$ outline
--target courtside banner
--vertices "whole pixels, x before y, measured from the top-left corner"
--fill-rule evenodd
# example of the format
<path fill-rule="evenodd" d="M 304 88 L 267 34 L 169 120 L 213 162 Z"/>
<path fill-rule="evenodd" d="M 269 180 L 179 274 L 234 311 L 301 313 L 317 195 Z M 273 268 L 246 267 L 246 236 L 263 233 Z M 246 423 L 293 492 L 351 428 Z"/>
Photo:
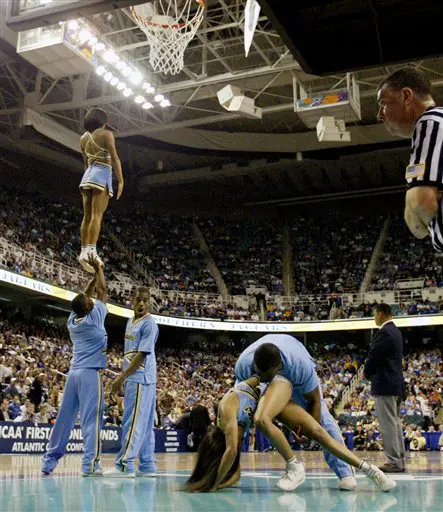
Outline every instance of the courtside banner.
<path fill-rule="evenodd" d="M 363 319 L 336 320 L 316 322 L 258 322 L 222 321 L 207 319 L 174 317 L 170 316 L 152 315 L 158 324 L 171 327 L 220 331 L 232 331 L 273 333 L 310 332 L 376 329 L 375 321 L 371 318 Z M 0 281 L 24 288 L 67 301 L 71 301 L 75 297 L 76 293 L 17 274 L 0 268 Z M 394 320 L 397 327 L 410 327 L 443 325 L 443 315 L 425 315 L 406 317 L 395 317 Z M 128 318 L 132 316 L 132 310 L 108 303 L 107 306 L 110 313 L 120 317 Z"/>
<path fill-rule="evenodd" d="M 30 423 L 0 422 L 0 454 L 42 454 L 46 452 L 52 427 L 53 426 L 44 424 L 34 425 Z M 183 431 L 155 429 L 156 447 L 155 452 L 166 452 L 171 453 L 184 452 L 188 451 L 186 433 Z M 104 427 L 101 432 L 102 446 L 102 453 L 118 453 L 121 441 L 121 427 Z M 77 454 L 83 452 L 83 437 L 80 427 L 76 426 L 72 431 L 66 449 L 66 454 Z"/>

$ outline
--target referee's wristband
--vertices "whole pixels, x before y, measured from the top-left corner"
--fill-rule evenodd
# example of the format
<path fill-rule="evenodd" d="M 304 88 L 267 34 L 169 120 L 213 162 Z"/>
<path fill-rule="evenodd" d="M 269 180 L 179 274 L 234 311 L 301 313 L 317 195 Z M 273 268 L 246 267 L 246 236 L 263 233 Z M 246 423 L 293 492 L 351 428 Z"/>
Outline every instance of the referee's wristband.
<path fill-rule="evenodd" d="M 258 374 L 255 374 L 251 375 L 251 378 L 257 378 L 260 384 L 261 380 L 261 379 L 259 375 Z"/>

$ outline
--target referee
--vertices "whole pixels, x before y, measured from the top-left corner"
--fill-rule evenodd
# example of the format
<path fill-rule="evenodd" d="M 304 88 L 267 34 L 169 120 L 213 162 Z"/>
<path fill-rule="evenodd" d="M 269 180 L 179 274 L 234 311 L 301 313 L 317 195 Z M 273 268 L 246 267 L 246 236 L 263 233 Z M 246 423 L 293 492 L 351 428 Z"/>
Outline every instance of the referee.
<path fill-rule="evenodd" d="M 377 96 L 379 106 L 378 119 L 383 122 L 391 134 L 412 139 L 412 146 L 409 164 L 405 170 L 405 176 L 408 187 L 405 210 L 405 221 L 412 234 L 417 238 L 422 239 L 430 235 L 435 249 L 439 252 L 443 251 L 443 218 L 441 196 L 443 189 L 443 108 L 437 107 L 431 93 L 431 83 L 421 71 L 411 67 L 399 70 L 386 77 L 379 86 Z"/>
<path fill-rule="evenodd" d="M 405 396 L 405 385 L 402 368 L 403 348 L 403 338 L 400 331 L 393 322 L 391 308 L 388 304 L 381 303 L 376 307 L 375 321 L 379 329 L 373 340 L 364 369 L 364 374 L 371 382 L 371 393 L 375 396 L 376 408 L 385 452 L 388 462 L 379 468 L 384 472 L 395 473 L 405 471 L 405 450 L 402 425 L 400 415 L 400 405 Z"/>

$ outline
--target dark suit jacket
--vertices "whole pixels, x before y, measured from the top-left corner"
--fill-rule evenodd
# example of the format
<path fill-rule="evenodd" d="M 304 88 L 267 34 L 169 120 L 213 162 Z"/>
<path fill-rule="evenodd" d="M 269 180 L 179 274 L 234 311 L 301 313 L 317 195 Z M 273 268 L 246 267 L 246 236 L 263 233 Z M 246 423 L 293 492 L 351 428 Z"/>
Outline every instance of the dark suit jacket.
<path fill-rule="evenodd" d="M 373 395 L 390 396 L 399 396 L 404 398 L 405 392 L 405 385 L 402 368 L 403 348 L 403 337 L 400 330 L 396 327 L 394 323 L 390 322 L 377 332 L 371 345 L 364 369 L 365 376 L 371 381 L 371 391 Z"/>

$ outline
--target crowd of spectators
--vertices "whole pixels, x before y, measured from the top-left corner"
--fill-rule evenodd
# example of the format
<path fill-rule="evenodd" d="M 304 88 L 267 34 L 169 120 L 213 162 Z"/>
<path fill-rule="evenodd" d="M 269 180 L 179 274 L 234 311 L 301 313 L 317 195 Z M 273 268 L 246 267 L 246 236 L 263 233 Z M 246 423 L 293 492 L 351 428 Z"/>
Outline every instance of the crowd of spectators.
<path fill-rule="evenodd" d="M 424 449 L 427 445 L 421 431 L 435 431 L 436 427 L 435 423 L 437 412 L 442 405 L 443 375 L 443 361 L 441 352 L 437 350 L 422 351 L 410 353 L 404 358 L 403 367 L 406 384 L 406 398 L 402 403 L 400 412 L 403 419 L 403 424 L 411 444 L 411 449 Z M 357 444 L 364 450 L 367 442 L 364 433 L 370 431 L 377 432 L 378 423 L 374 397 L 370 394 L 370 384 L 367 380 L 363 379 L 362 383 L 350 397 L 349 401 L 344 406 L 343 414 L 339 417 L 349 430 L 355 427 L 358 435 Z M 412 441 L 418 436 L 419 441 Z M 417 448 L 420 444 L 421 448 Z"/>
<path fill-rule="evenodd" d="M 398 214 L 391 217 L 388 232 L 376 271 L 374 272 L 370 289 L 375 291 L 395 289 L 398 281 L 404 280 L 423 279 L 424 287 L 443 287 L 443 255 L 434 251 L 429 237 L 423 240 L 416 240 L 410 233 L 405 225 L 403 218 Z"/>
<path fill-rule="evenodd" d="M 356 451 L 383 451 L 383 440 L 380 434 L 379 424 L 378 420 L 365 417 L 353 424 L 344 424 L 340 421 L 342 423 L 341 430 L 345 443 L 351 448 L 349 434 L 351 434 L 352 440 L 352 449 Z M 406 449 L 412 451 L 426 451 L 432 449 L 429 445 L 425 434 L 438 433 L 438 449 L 443 452 L 443 424 L 438 427 L 430 425 L 426 430 L 417 425 L 410 424 L 403 420 L 403 428 L 405 444 Z"/>
<path fill-rule="evenodd" d="M 288 321 L 292 322 L 368 318 L 373 317 L 377 301 L 344 306 L 340 294 L 321 295 L 306 297 L 301 301 L 291 305 L 281 305 L 277 296 L 268 295 L 265 304 L 264 315 L 257 305 L 252 295 L 247 306 L 241 306 L 221 300 L 219 296 L 209 298 L 203 294 L 189 290 L 189 294 L 172 294 L 172 298 L 154 288 L 152 294 L 156 307 L 156 312 L 162 315 L 189 318 L 204 318 L 225 321 Z M 19 274 L 71 290 L 80 291 L 86 286 L 89 276 L 81 272 L 69 272 L 44 264 L 32 257 L 16 254 L 12 248 L 3 252 L 3 264 L 0 258 L 0 265 Z M 407 302 L 392 305 L 394 316 L 409 316 L 440 313 L 443 309 L 443 298 L 439 296 L 436 302 L 419 298 L 422 292 L 418 291 L 415 298 Z M 131 307 L 131 294 L 137 283 L 133 280 L 133 284 L 129 284 L 124 291 L 115 288 L 115 282 L 109 282 L 109 295 L 110 301 L 127 307 Z"/>
<path fill-rule="evenodd" d="M 0 325 L 0 421 L 16 421 L 36 423 L 54 423 L 62 399 L 64 383 L 72 355 L 72 348 L 65 328 L 40 320 L 33 323 L 3 320 Z M 223 345 L 213 347 L 201 345 L 180 347 L 159 346 L 157 351 L 158 369 L 158 401 L 156 426 L 160 428 L 173 428 L 179 426 L 184 415 L 197 405 L 208 409 L 211 421 L 215 421 L 218 402 L 234 383 L 234 367 L 237 353 Z M 411 449 L 423 449 L 419 433 L 422 428 L 431 432 L 436 429 L 434 422 L 434 411 L 441 405 L 442 375 L 442 357 L 438 350 L 414 353 L 404 359 L 405 375 L 408 387 L 408 395 L 402 406 L 406 431 L 410 434 Z M 344 346 L 331 343 L 327 345 L 314 344 L 309 347 L 317 362 L 317 371 L 322 384 L 322 390 L 328 407 L 333 411 L 340 401 L 343 392 L 357 372 L 365 357 L 365 351 L 351 344 Z M 373 399 L 370 395 L 368 383 L 364 380 L 340 416 L 343 433 L 354 430 L 354 449 L 382 449 L 382 443 L 378 436 L 378 426 Z M 105 425 L 121 425 L 123 410 L 122 396 L 115 404 L 110 402 L 109 385 L 114 375 L 120 371 L 122 360 L 122 346 L 112 345 L 108 350 L 108 369 L 104 375 L 106 409 L 103 420 Z"/>
<path fill-rule="evenodd" d="M 134 254 L 137 262 L 153 275 L 160 289 L 195 292 L 219 293 L 214 279 L 206 267 L 204 258 L 198 246 L 193 233 L 191 219 L 187 218 L 171 217 L 172 218 L 141 215 L 139 211 L 143 211 L 143 205 L 136 204 L 131 211 L 118 216 L 110 214 L 107 222 L 111 231 L 117 235 L 124 244 L 126 249 Z"/>
<path fill-rule="evenodd" d="M 382 226 L 385 220 L 383 216 L 371 215 L 367 217 L 360 215 L 347 218 L 344 224 L 341 213 L 332 211 L 328 215 L 321 218 L 298 218 L 291 228 L 291 243 L 293 248 L 294 281 L 296 294 L 328 294 L 334 292 L 358 292 L 368 266 Z"/>
<path fill-rule="evenodd" d="M 250 294 L 246 302 L 222 301 L 214 279 L 206 267 L 205 259 L 195 240 L 190 219 L 174 217 L 154 217 L 143 214 L 143 204 L 135 204 L 130 212 L 116 213 L 113 209 L 107 214 L 99 245 L 101 255 L 104 260 L 110 300 L 120 305 L 131 306 L 131 292 L 136 284 L 146 282 L 148 274 L 155 277 L 154 288 L 155 310 L 164 315 L 240 321 L 309 321 L 372 317 L 376 302 L 349 303 L 344 299 L 345 293 L 358 291 L 385 218 L 381 216 L 356 216 L 341 222 L 339 212 L 333 212 L 319 222 L 316 218 L 299 218 L 291 228 L 296 292 L 303 296 L 288 304 L 281 303 L 282 281 L 282 252 L 281 231 L 269 222 L 245 221 L 198 221 L 209 248 L 232 294 Z M 82 215 L 79 207 L 24 194 L 3 190 L 0 194 L 0 237 L 15 243 L 1 243 L 0 265 L 17 273 L 76 291 L 83 289 L 89 277 L 79 266 L 76 259 L 79 249 L 78 228 Z M 442 285 L 442 263 L 428 241 L 415 241 L 407 231 L 401 218 L 393 216 L 379 265 L 371 285 L 372 290 L 391 289 L 398 280 L 423 276 L 425 286 Z M 395 316 L 440 313 L 443 309 L 443 297 L 424 301 L 418 288 L 415 295 L 394 306 Z M 263 309 L 256 302 L 252 290 L 260 290 L 260 285 L 268 288 Z M 61 267 L 53 262 L 61 262 L 68 266 Z"/>
<path fill-rule="evenodd" d="M 200 228 L 207 243 L 211 254 L 223 277 L 232 295 L 245 295 L 249 287 L 266 287 L 270 293 L 281 294 L 283 290 L 282 281 L 282 245 L 280 229 L 272 223 L 253 221 L 231 222 L 224 220 L 206 220 L 199 223 Z"/>
<path fill-rule="evenodd" d="M 65 327 L 44 323 L 10 322 L 6 320 L 0 320 L 0 381 L 2 398 L 8 400 L 9 419 L 14 420 L 39 421 L 40 406 L 44 403 L 45 418 L 53 420 L 56 416 L 62 398 L 65 376 L 68 372 L 73 350 Z M 202 349 L 159 347 L 157 352 L 158 368 L 158 388 L 165 395 L 173 399 L 174 405 L 168 414 L 171 423 L 175 423 L 182 414 L 194 403 L 207 407 L 214 418 L 217 403 L 233 384 L 236 357 L 230 350 L 228 354 L 224 345 L 210 349 Z M 325 379 L 324 390 L 332 404 L 355 371 L 351 359 L 347 356 L 337 361 L 337 365 L 331 367 L 326 356 L 322 356 L 318 362 L 319 373 Z M 120 372 L 122 361 L 122 347 L 113 345 L 107 350 L 108 368 L 104 375 L 107 402 L 109 405 L 108 383 L 115 373 Z M 122 411 L 121 399 L 117 406 L 109 406 L 106 411 L 106 417 L 116 412 L 118 407 L 120 418 Z M 40 391 L 38 397 L 30 401 L 30 391 L 39 382 Z M 349 371 L 342 373 L 343 368 L 349 367 Z M 19 405 L 19 412 L 15 404 Z"/>
<path fill-rule="evenodd" d="M 105 264 L 107 276 L 111 277 L 114 272 L 130 274 L 138 280 L 147 280 L 144 270 L 153 275 L 161 289 L 214 293 L 218 292 L 214 279 L 206 268 L 204 259 L 192 233 L 190 219 L 174 217 L 169 218 L 148 216 L 143 212 L 143 204 L 135 204 L 130 211 L 107 214 L 98 249 Z M 71 266 L 78 267 L 77 259 L 80 249 L 79 228 L 83 214 L 79 207 L 57 201 L 49 201 L 34 195 L 2 190 L 0 194 L 0 236 L 12 241 L 27 251 L 35 252 L 42 256 Z M 9 268 L 25 269 L 35 277 L 52 281 L 60 279 L 55 273 L 31 267 L 30 262 L 16 259 L 10 262 Z M 128 260 L 128 252 L 132 253 L 139 265 Z M 112 235 L 116 235 L 124 247 L 123 251 Z"/>

